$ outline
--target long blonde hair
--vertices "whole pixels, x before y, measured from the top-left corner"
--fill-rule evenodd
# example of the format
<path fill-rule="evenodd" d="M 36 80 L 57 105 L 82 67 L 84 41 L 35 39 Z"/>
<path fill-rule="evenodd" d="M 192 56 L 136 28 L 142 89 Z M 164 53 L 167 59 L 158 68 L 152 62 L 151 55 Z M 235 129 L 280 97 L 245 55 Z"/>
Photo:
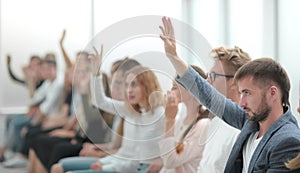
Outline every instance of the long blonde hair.
<path fill-rule="evenodd" d="M 291 170 L 295 170 L 300 168 L 300 155 L 299 153 L 296 157 L 291 160 L 289 160 L 289 161 L 285 163 L 285 166 Z"/>
<path fill-rule="evenodd" d="M 152 113 L 154 109 L 159 106 L 163 106 L 163 96 L 161 87 L 157 77 L 154 73 L 153 71 L 146 67 L 138 66 L 136 66 L 130 70 L 125 73 L 125 79 L 129 74 L 133 74 L 136 75 L 136 79 L 139 85 L 140 85 L 144 92 L 142 97 L 143 101 L 146 101 L 146 108 L 145 106 L 146 111 L 151 111 Z M 136 105 L 131 105 L 134 109 L 135 111 L 140 112 L 141 112 L 139 104 L 134 104 Z M 124 99 L 126 100 L 127 104 L 129 104 L 128 99 L 129 98 Z"/>
<path fill-rule="evenodd" d="M 198 115 L 195 121 L 191 122 L 193 123 L 189 125 L 189 126 L 184 132 L 176 146 L 176 151 L 178 154 L 182 152 L 184 149 L 184 140 L 187 135 L 192 128 L 199 120 L 204 118 L 208 118 L 209 112 L 204 106 L 199 103 L 198 110 Z M 200 68 L 198 66 L 192 65 L 190 66 L 201 76 L 206 79 L 207 77 L 206 73 Z"/>

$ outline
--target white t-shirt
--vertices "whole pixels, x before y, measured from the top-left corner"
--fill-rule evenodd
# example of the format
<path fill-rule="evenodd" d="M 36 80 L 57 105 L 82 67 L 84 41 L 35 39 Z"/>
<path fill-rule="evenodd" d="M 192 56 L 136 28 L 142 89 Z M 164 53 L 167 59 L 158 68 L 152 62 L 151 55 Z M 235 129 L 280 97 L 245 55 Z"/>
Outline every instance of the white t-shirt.
<path fill-rule="evenodd" d="M 225 167 L 233 146 L 240 131 L 240 130 L 234 128 L 226 123 L 218 117 L 214 117 L 208 127 L 207 135 L 206 139 L 201 138 L 201 139 L 198 144 L 205 147 L 203 153 L 202 158 L 199 163 L 199 165 L 197 169 L 197 173 L 219 173 L 224 172 Z"/>
<path fill-rule="evenodd" d="M 253 154 L 259 143 L 262 138 L 263 137 L 257 138 L 257 137 L 259 133 L 258 131 L 256 132 L 251 134 L 247 140 L 246 145 L 244 145 L 243 150 L 243 171 L 241 172 L 246 173 L 248 172 L 249 165 Z"/>
<path fill-rule="evenodd" d="M 55 80 L 51 82 L 52 81 L 46 80 L 42 85 L 42 86 L 38 88 L 33 97 L 31 101 L 30 105 L 34 105 L 42 101 L 43 102 L 39 105 L 42 113 L 46 115 L 54 115 L 59 113 L 60 112 L 60 108 L 63 103 L 64 99 L 64 75 L 60 73 L 58 73 Z"/>

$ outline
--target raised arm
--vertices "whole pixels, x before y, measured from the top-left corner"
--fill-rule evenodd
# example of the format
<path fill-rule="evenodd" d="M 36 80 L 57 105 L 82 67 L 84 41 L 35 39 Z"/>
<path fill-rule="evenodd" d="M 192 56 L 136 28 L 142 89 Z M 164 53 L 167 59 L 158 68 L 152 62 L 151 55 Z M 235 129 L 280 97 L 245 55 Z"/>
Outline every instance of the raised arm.
<path fill-rule="evenodd" d="M 11 78 L 12 79 L 17 82 L 21 84 L 26 85 L 26 81 L 17 77 L 16 76 L 13 72 L 11 68 L 11 59 L 10 55 L 7 55 L 7 66 L 9 74 L 9 75 Z"/>
<path fill-rule="evenodd" d="M 181 76 L 187 71 L 188 65 L 185 61 L 184 61 L 177 55 L 176 48 L 176 44 L 174 32 L 174 29 L 171 21 L 170 18 L 162 17 L 163 26 L 159 26 L 160 30 L 161 28 L 162 33 L 160 36 L 160 37 L 164 42 L 165 51 L 167 56 L 173 65 L 178 75 Z"/>
<path fill-rule="evenodd" d="M 66 52 L 64 48 L 63 43 L 65 38 L 66 30 L 63 30 L 63 31 L 59 44 L 60 44 L 60 48 L 62 52 L 64 60 L 66 64 L 67 69 L 68 68 L 71 68 L 73 64 L 70 59 L 70 58 Z"/>
<path fill-rule="evenodd" d="M 164 42 L 166 54 L 169 59 L 174 67 L 178 75 L 176 81 L 182 85 L 186 89 L 190 92 L 205 106 L 215 115 L 225 120 L 229 124 L 239 129 L 241 129 L 243 125 L 247 118 L 242 108 L 235 103 L 228 99 L 214 88 L 194 70 L 185 62 L 177 55 L 174 31 L 170 18 L 163 17 L 163 27 L 159 26 L 162 32 L 161 38 Z"/>
<path fill-rule="evenodd" d="M 101 72 L 100 70 L 102 62 L 103 46 L 101 44 L 101 48 L 99 53 L 96 48 L 94 48 L 95 54 L 96 55 L 91 55 L 89 56 L 91 65 L 92 74 L 93 74 L 90 81 L 91 94 L 92 100 L 97 107 L 103 110 L 112 114 L 117 114 L 122 116 L 130 114 L 129 110 L 127 109 L 126 108 L 125 103 L 122 101 L 118 101 L 108 97 L 105 94 L 103 85 Z"/>

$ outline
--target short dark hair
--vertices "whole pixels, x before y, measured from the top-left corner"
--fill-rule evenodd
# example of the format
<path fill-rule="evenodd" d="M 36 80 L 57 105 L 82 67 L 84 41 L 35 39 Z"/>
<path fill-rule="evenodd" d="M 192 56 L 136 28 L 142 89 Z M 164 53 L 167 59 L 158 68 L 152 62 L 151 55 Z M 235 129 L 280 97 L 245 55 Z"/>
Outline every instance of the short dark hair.
<path fill-rule="evenodd" d="M 279 87 L 282 95 L 281 101 L 283 106 L 288 106 L 290 105 L 289 101 L 290 81 L 286 72 L 282 66 L 277 62 L 271 58 L 260 58 L 249 62 L 240 68 L 237 72 L 234 79 L 236 81 L 248 76 L 253 76 L 253 82 L 259 85 L 262 87 L 270 85 L 275 85 Z"/>
<path fill-rule="evenodd" d="M 30 61 L 34 60 L 35 59 L 40 61 L 42 59 L 37 55 L 33 55 L 30 57 Z"/>

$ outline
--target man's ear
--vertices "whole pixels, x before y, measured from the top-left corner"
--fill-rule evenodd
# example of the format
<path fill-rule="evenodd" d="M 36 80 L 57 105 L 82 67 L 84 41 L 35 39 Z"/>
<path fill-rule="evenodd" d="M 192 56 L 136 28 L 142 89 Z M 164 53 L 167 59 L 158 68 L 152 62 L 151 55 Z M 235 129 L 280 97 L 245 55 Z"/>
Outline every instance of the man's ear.
<path fill-rule="evenodd" d="M 278 90 L 276 86 L 272 86 L 270 87 L 271 95 L 274 96 L 276 94 L 278 94 Z"/>
<path fill-rule="evenodd" d="M 275 86 L 271 86 L 269 89 L 270 94 L 271 98 L 273 98 L 275 100 L 280 97 L 279 91 L 277 87 Z"/>

